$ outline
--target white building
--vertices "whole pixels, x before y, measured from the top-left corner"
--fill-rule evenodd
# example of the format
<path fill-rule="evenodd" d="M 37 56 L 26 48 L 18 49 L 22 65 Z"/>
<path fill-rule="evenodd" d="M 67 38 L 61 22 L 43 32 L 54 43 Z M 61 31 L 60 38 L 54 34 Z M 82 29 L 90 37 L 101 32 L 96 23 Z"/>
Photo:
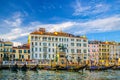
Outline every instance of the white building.
<path fill-rule="evenodd" d="M 73 62 L 77 61 L 78 57 L 82 58 L 80 59 L 84 61 L 88 60 L 88 41 L 86 37 L 84 36 L 80 37 L 82 36 L 75 36 L 71 34 L 62 32 L 46 32 L 44 28 L 41 28 L 37 31 L 33 31 L 35 32 L 30 33 L 29 37 L 30 45 L 30 55 L 31 59 L 44 60 L 54 60 L 56 56 L 56 53 L 58 53 L 58 45 L 64 45 L 65 48 L 66 46 L 65 53 L 66 51 L 66 56 L 68 56 L 68 59 L 71 61 L 75 61 Z"/>

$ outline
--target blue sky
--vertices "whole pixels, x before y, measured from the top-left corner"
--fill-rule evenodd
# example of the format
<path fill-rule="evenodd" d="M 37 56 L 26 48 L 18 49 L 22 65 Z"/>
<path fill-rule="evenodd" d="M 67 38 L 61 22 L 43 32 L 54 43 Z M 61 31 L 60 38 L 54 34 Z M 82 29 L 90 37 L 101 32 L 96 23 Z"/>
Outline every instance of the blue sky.
<path fill-rule="evenodd" d="M 0 38 L 5 38 L 3 39 L 9 40 L 15 42 L 20 42 L 24 43 L 27 42 L 27 38 L 30 32 L 31 32 L 41 27 L 47 28 L 47 31 L 60 31 L 61 29 L 66 32 L 71 33 L 75 35 L 87 35 L 88 39 L 90 40 L 115 41 L 120 42 L 120 35 L 119 37 L 120 31 L 120 0 L 1 0 L 0 5 Z"/>

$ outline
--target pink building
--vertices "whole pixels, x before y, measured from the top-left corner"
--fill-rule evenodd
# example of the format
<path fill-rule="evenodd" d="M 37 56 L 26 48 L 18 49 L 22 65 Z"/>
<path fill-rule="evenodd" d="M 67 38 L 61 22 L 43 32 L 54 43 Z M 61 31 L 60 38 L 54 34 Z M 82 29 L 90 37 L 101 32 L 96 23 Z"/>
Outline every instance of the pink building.
<path fill-rule="evenodd" d="M 88 48 L 89 60 L 90 60 L 94 62 L 98 62 L 99 60 L 99 41 L 89 41 L 88 44 Z"/>

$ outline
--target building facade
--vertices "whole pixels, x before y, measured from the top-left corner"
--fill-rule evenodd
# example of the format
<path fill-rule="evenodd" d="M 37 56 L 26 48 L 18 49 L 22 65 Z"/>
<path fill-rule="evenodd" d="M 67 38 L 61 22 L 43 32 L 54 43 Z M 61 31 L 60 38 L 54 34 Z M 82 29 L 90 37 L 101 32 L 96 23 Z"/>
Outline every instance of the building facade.
<path fill-rule="evenodd" d="M 4 42 L 2 41 L 0 41 L 0 62 L 3 60 L 4 52 L 3 53 L 4 49 Z"/>
<path fill-rule="evenodd" d="M 9 41 L 5 41 L 4 44 L 3 49 L 4 47 L 3 55 L 4 53 L 3 60 L 12 60 L 13 58 L 12 50 L 13 44 L 13 43 Z"/>
<path fill-rule="evenodd" d="M 97 63 L 99 62 L 99 41 L 88 41 L 88 48 L 89 60 Z"/>
<path fill-rule="evenodd" d="M 30 51 L 29 46 L 25 44 L 25 45 L 20 46 L 16 47 L 13 47 L 13 50 L 14 60 L 19 61 L 17 60 L 22 61 L 30 60 Z"/>
<path fill-rule="evenodd" d="M 56 55 L 58 52 L 58 46 L 60 45 L 64 45 L 65 49 L 65 52 L 67 57 L 70 61 L 77 62 L 78 57 L 82 58 L 81 59 L 81 60 L 86 61 L 88 60 L 88 39 L 84 36 L 75 36 L 71 34 L 65 33 L 61 31 L 62 32 L 45 32 L 47 31 L 43 28 L 38 29 L 40 30 L 30 33 L 29 38 L 30 38 L 29 43 L 30 41 L 30 55 L 31 59 L 35 59 L 44 61 L 45 60 L 54 60 Z"/>

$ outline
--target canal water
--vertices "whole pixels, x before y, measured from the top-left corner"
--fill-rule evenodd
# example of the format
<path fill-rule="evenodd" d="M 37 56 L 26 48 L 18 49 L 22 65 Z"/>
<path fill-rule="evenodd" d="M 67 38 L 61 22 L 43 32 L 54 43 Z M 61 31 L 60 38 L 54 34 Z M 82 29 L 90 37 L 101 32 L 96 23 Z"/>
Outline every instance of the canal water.
<path fill-rule="evenodd" d="M 93 72 L 88 71 L 80 72 L 82 71 L 78 72 L 74 72 L 60 71 L 50 71 L 44 70 L 32 71 L 22 72 L 24 71 L 13 72 L 9 70 L 0 70 L 0 80 L 120 80 L 120 71 L 113 70 L 103 71 L 91 71 Z"/>

